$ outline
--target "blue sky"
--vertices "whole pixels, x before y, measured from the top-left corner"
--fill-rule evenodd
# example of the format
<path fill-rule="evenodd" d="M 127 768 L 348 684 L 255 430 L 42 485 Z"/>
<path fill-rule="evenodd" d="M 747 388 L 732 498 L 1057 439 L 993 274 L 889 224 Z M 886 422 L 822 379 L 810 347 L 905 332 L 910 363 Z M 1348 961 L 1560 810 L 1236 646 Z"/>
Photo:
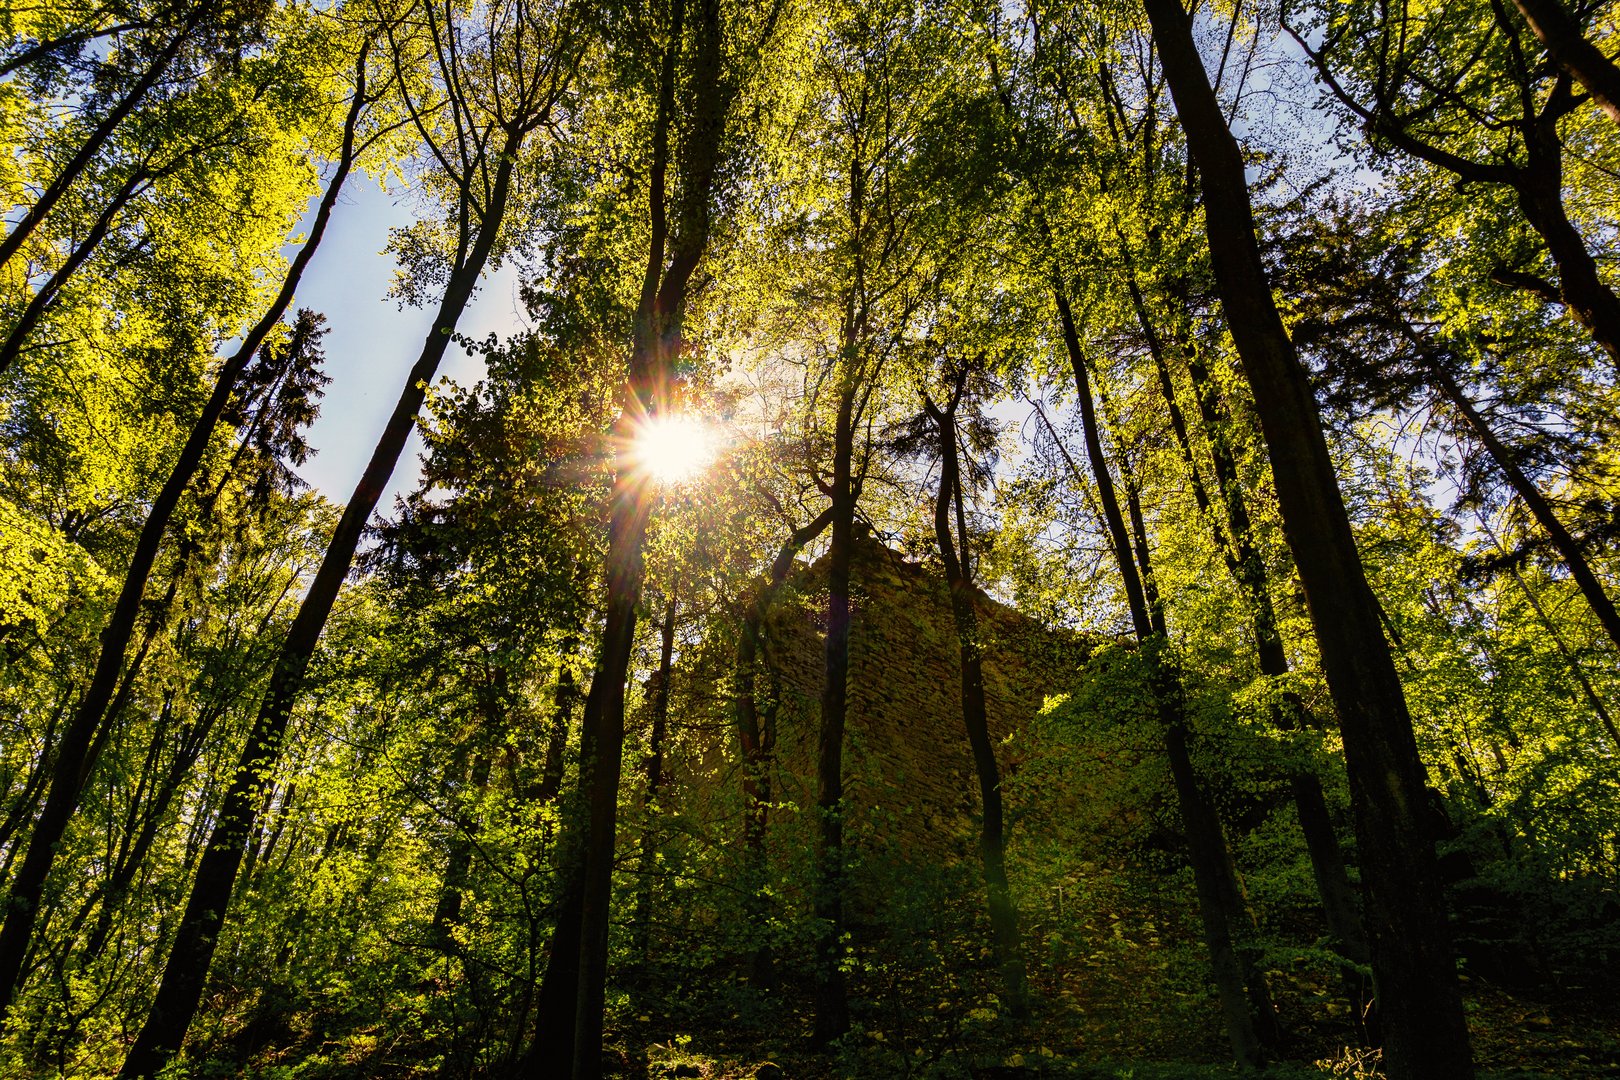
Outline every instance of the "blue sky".
<path fill-rule="evenodd" d="M 419 351 L 431 321 L 431 312 L 398 305 L 387 296 L 394 270 L 393 258 L 382 254 L 390 227 L 412 221 L 415 201 L 409 193 L 390 194 L 368 179 L 359 176 L 350 182 L 298 290 L 295 304 L 324 313 L 330 329 L 325 339 L 326 371 L 332 380 L 308 439 L 317 452 L 298 472 L 314 487 L 338 503 L 347 502 Z M 489 276 L 458 325 L 458 331 L 478 339 L 493 331 L 504 337 L 524 324 L 513 268 L 505 267 Z M 413 489 L 420 472 L 420 437 L 413 434 L 378 508 L 386 514 L 396 495 Z M 453 346 L 441 365 L 439 374 L 467 386 L 481 378 L 484 365 Z"/>

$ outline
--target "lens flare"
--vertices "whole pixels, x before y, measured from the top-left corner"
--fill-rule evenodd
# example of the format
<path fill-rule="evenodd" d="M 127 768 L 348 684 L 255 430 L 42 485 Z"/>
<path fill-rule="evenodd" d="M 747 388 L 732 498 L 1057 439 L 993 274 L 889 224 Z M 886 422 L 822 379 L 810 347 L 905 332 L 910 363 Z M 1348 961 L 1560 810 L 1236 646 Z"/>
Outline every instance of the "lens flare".
<path fill-rule="evenodd" d="M 635 456 L 639 467 L 656 482 L 666 485 L 677 485 L 690 481 L 712 464 L 718 452 L 718 439 L 715 431 L 698 417 L 677 414 L 652 418 L 640 427 L 635 438 Z"/>

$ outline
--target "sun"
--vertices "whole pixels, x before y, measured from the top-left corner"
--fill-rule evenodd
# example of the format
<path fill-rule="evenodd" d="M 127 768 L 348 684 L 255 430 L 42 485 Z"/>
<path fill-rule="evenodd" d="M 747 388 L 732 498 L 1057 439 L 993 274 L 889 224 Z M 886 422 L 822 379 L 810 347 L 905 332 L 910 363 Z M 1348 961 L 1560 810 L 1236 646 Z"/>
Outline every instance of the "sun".
<path fill-rule="evenodd" d="M 717 433 L 707 423 L 692 415 L 677 414 L 653 418 L 640 426 L 635 439 L 635 457 L 638 465 L 650 478 L 663 485 L 676 485 L 690 481 L 711 465 L 718 451 Z"/>

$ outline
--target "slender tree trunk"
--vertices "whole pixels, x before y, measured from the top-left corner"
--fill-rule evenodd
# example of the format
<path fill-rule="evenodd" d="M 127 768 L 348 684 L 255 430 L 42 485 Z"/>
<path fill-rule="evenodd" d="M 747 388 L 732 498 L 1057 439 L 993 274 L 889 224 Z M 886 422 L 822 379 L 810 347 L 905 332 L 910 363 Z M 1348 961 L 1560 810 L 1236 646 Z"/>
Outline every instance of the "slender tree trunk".
<path fill-rule="evenodd" d="M 7 853 L 4 864 L 0 866 L 0 886 L 4 886 L 17 846 L 11 843 L 12 837 L 21 831 L 32 817 L 40 794 L 44 789 L 53 764 L 50 754 L 58 726 L 72 704 L 76 688 L 69 685 L 64 688 L 55 705 L 51 710 L 40 743 L 40 753 L 34 760 L 22 788 L 10 802 L 0 823 L 0 845 Z"/>
<path fill-rule="evenodd" d="M 8 1011 L 23 965 L 43 889 L 61 839 L 75 809 L 95 759 L 101 733 L 136 625 L 143 598 L 164 535 L 182 496 L 203 461 L 214 430 L 234 392 L 236 384 L 252 357 L 289 308 L 298 282 L 321 241 L 341 189 L 354 164 L 356 133 L 360 116 L 367 103 L 364 76 L 365 52 L 362 48 L 353 100 L 346 121 L 338 166 L 319 205 L 306 242 L 295 257 L 275 299 L 219 373 L 212 392 L 144 522 L 112 614 L 101 635 L 96 669 L 59 746 L 49 793 L 7 901 L 4 924 L 0 924 L 0 1019 Z"/>
<path fill-rule="evenodd" d="M 572 725 L 573 712 L 579 696 L 571 665 L 571 659 L 579 647 L 578 637 L 570 635 L 561 645 L 556 689 L 553 700 L 553 715 L 547 741 L 540 782 L 534 792 L 535 800 L 544 804 L 556 798 L 561 791 L 565 770 L 567 745 Z"/>
<path fill-rule="evenodd" d="M 592 732 L 590 757 L 582 756 L 580 766 L 587 819 L 579 902 L 579 956 L 575 997 L 572 1067 L 575 1080 L 589 1080 L 600 1075 L 613 863 L 615 858 L 618 790 L 622 772 L 625 684 L 632 654 L 643 573 L 643 549 L 651 511 L 643 479 L 622 472 L 615 485 L 609 531 L 609 576 L 603 644 L 586 703 L 584 724 Z M 634 439 L 633 429 L 622 423 L 620 438 Z"/>
<path fill-rule="evenodd" d="M 650 232 L 647 266 L 635 317 L 626 406 L 614 432 L 625 446 L 633 442 L 638 422 L 666 407 L 673 363 L 680 352 L 684 318 L 691 280 L 708 246 L 711 195 L 721 155 L 721 143 L 734 89 L 724 78 L 720 0 L 694 0 L 690 68 L 683 83 L 688 111 L 681 125 L 680 190 L 673 233 L 667 218 L 666 189 L 671 129 L 676 123 L 676 91 L 686 29 L 686 0 L 677 0 L 659 77 L 649 192 Z M 614 483 L 609 523 L 604 637 L 583 718 L 594 752 L 580 764 L 588 786 L 586 839 L 579 900 L 579 955 L 572 1052 L 572 1080 L 598 1080 L 602 1071 L 602 1042 L 618 792 L 622 768 L 625 687 L 643 582 L 643 549 L 652 510 L 647 477 L 628 462 L 621 462 Z"/>
<path fill-rule="evenodd" d="M 95 251 L 110 230 L 118 215 L 154 178 L 144 170 L 136 170 L 125 181 L 102 209 L 86 234 L 73 248 L 69 255 L 34 294 L 0 342 L 0 373 L 4 373 L 21 356 L 30 336 L 59 292 Z"/>
<path fill-rule="evenodd" d="M 1144 0 L 1158 52 L 1200 176 L 1213 269 L 1228 323 L 1249 380 L 1267 443 L 1286 536 L 1301 577 L 1343 735 L 1367 899 L 1367 928 L 1385 1041 L 1385 1066 L 1392 1080 L 1444 1077 L 1466 1080 L 1473 1075 L 1472 1057 L 1446 926 L 1444 902 L 1433 845 L 1426 823 L 1426 782 L 1401 684 L 1382 631 L 1375 599 L 1365 578 L 1306 374 L 1278 314 L 1258 248 L 1242 156 L 1202 66 L 1187 13 L 1177 0 Z"/>
<path fill-rule="evenodd" d="M 319 637 L 352 562 L 365 527 L 394 469 L 459 319 L 474 290 L 494 244 L 504 215 L 522 133 L 511 129 L 500 149 L 489 199 L 466 259 L 452 272 L 430 334 L 348 504 L 281 649 L 266 694 L 232 777 L 221 809 L 202 856 L 154 1004 L 119 1074 L 122 1080 L 155 1077 L 177 1053 L 196 1011 L 248 838 L 256 821 L 257 794 L 275 767 L 285 731 Z"/>
<path fill-rule="evenodd" d="M 829 549 L 826 556 L 828 593 L 823 686 L 817 755 L 817 804 L 818 820 L 817 875 L 813 903 L 815 930 L 813 965 L 814 987 L 814 1044 L 823 1047 L 847 1033 L 850 1024 L 843 964 L 845 865 L 842 755 L 847 717 L 851 626 L 850 585 L 855 504 L 853 463 L 855 389 L 846 370 L 835 425 Z"/>
<path fill-rule="evenodd" d="M 1258 949 L 1247 939 L 1257 927 L 1213 801 L 1203 790 L 1188 751 L 1188 727 L 1184 686 L 1170 656 L 1167 620 L 1157 586 L 1146 528 L 1135 480 L 1122 454 L 1119 464 L 1127 496 L 1127 507 L 1143 582 L 1148 614 L 1158 654 L 1153 659 L 1157 700 L 1165 703 L 1167 756 L 1173 773 L 1182 774 L 1177 783 L 1186 785 L 1198 801 L 1182 803 L 1196 808 L 1197 824 L 1188 830 L 1209 863 L 1207 873 L 1215 890 L 1216 903 L 1233 942 L 1256 1031 L 1262 1047 L 1276 1049 L 1282 1041 L 1271 993 Z"/>
<path fill-rule="evenodd" d="M 160 777 L 150 796 L 142 801 L 138 821 L 132 818 L 128 832 L 135 834 L 133 840 L 115 863 L 103 901 L 84 949 L 84 955 L 91 959 L 98 957 L 111 931 L 113 923 L 157 835 L 168 809 L 218 720 L 226 709 L 221 705 L 204 710 L 187 733 L 164 775 Z"/>
<path fill-rule="evenodd" d="M 645 785 L 642 803 L 644 822 L 637 871 L 637 892 L 632 920 L 633 936 L 633 954 L 638 968 L 639 980 L 645 989 L 650 968 L 653 880 L 657 867 L 658 837 L 655 824 L 664 771 L 664 753 L 668 714 L 676 612 L 676 599 L 672 592 L 668 599 L 660 630 L 660 656 L 654 684 L 647 760 L 645 764 Z"/>
<path fill-rule="evenodd" d="M 1131 553 L 1131 545 L 1111 472 L 1107 466 L 1086 362 L 1069 302 L 1064 290 L 1060 286 L 1054 290 L 1062 336 L 1075 380 L 1085 448 L 1102 507 L 1106 527 L 1116 559 L 1136 635 L 1140 641 L 1148 640 L 1152 632 L 1143 584 L 1138 567 Z"/>
<path fill-rule="evenodd" d="M 1143 332 L 1159 383 L 1162 396 L 1176 441 L 1187 469 L 1191 489 L 1199 512 L 1208 521 L 1218 547 L 1230 568 L 1235 570 L 1232 547 L 1219 524 L 1211 514 L 1211 500 L 1193 449 L 1185 416 L 1177 394 L 1167 355 L 1168 350 L 1148 310 L 1146 299 L 1138 282 L 1134 267 L 1126 266 L 1127 287 L 1139 325 Z"/>
<path fill-rule="evenodd" d="M 1514 568 L 1510 572 L 1521 592 L 1576 678 L 1600 723 L 1608 734 L 1614 747 L 1620 750 L 1620 729 L 1585 672 L 1578 658 L 1563 637 L 1554 621 L 1518 570 Z M 1500 549 L 1502 544 L 1493 537 L 1493 541 Z"/>
<path fill-rule="evenodd" d="M 156 605 L 126 670 L 116 682 L 116 688 L 102 716 L 102 724 L 88 750 L 88 758 L 93 761 L 97 758 L 131 698 L 149 650 L 162 628 L 163 621 L 176 595 L 182 571 L 177 569 L 165 594 Z M 31 969 L 33 956 L 38 952 L 46 932 L 46 926 L 35 924 L 31 935 L 18 962 L 18 980 Z M 43 811 L 31 835 L 23 867 L 18 876 L 18 882 L 31 882 L 34 869 L 27 860 L 37 852 L 37 831 L 45 816 Z M 53 788 L 60 771 L 60 752 L 52 778 Z M 8 853 L 7 870 L 14 851 Z M 5 1019 L 8 1025 L 13 1018 L 8 1014 Z M 48 794 L 45 812 L 50 810 Z M 0 933 L 0 944 L 4 944 L 4 936 Z"/>
<path fill-rule="evenodd" d="M 982 654 L 970 558 L 957 445 L 956 411 L 962 390 L 959 384 L 945 410 L 925 403 L 939 436 L 941 472 L 934 514 L 935 536 L 946 575 L 959 645 L 962 713 L 981 794 L 980 850 L 995 961 L 1001 975 L 1009 1013 L 1020 1022 L 1029 1018 L 1027 982 L 1018 913 L 1006 872 L 1004 819 L 1000 775 L 990 735 L 982 669 Z M 956 540 L 952 538 L 951 503 L 956 507 Z"/>
<path fill-rule="evenodd" d="M 439 897 L 429 926 L 428 941 L 432 947 L 448 955 L 457 951 L 452 929 L 460 920 L 472 867 L 478 829 L 475 819 L 456 823 L 456 830 L 452 837 Z M 481 797 L 488 788 L 491 772 L 490 754 L 480 748 L 474 752 L 462 778 L 466 790 Z M 466 812 L 464 807 L 457 814 Z"/>
<path fill-rule="evenodd" d="M 514 1076 L 567 1076 L 572 1063 L 573 1012 L 578 980 L 579 928 L 583 865 L 583 831 L 578 825 L 587 791 L 586 776 L 582 770 L 571 797 L 560 806 L 562 826 L 557 855 L 557 881 L 553 931 L 546 948 L 546 961 L 534 1002 L 540 1026 L 527 1050 L 513 1055 L 517 1058 Z M 548 743 L 546 764 L 536 797 L 549 801 L 562 792 L 568 733 L 579 694 L 569 662 L 579 643 L 572 635 L 563 643 L 554 706 L 553 728 Z M 593 757 L 591 729 L 582 727 L 579 755 L 581 763 Z"/>
<path fill-rule="evenodd" d="M 66 50 L 81 46 L 93 41 L 151 27 L 149 22 L 124 22 L 72 31 L 53 38 L 42 40 L 0 61 L 0 77 L 4 77 L 27 66 Z M 111 4 L 96 14 L 98 18 L 111 13 Z"/>
<path fill-rule="evenodd" d="M 1230 544 L 1224 550 L 1229 569 L 1248 598 L 1260 672 L 1271 679 L 1280 679 L 1291 673 L 1270 593 L 1269 573 L 1256 543 L 1233 448 L 1227 433 L 1231 418 L 1223 414 L 1218 394 L 1201 357 L 1189 341 L 1184 343 L 1188 368 L 1214 466 L 1216 486 L 1222 501 Z M 1377 1041 L 1370 990 L 1361 971 L 1371 961 L 1358 905 L 1318 775 L 1303 766 L 1290 771 L 1290 788 L 1327 925 L 1336 950 L 1348 961 L 1344 977 L 1359 1033 L 1368 1041 Z M 1283 728 L 1308 722 L 1303 705 L 1291 696 L 1277 705 L 1276 720 Z"/>
<path fill-rule="evenodd" d="M 760 721 L 757 695 L 759 642 L 763 629 L 758 598 L 745 616 L 738 642 L 734 669 L 738 688 L 733 705 L 742 761 L 742 791 L 744 804 L 742 830 L 744 875 L 747 894 L 745 917 L 755 942 L 750 965 L 750 986 L 765 992 L 777 988 L 773 949 L 766 937 L 770 905 L 766 885 L 769 863 L 766 844 L 772 783 L 771 763 Z M 770 590 L 761 588 L 761 597 Z"/>

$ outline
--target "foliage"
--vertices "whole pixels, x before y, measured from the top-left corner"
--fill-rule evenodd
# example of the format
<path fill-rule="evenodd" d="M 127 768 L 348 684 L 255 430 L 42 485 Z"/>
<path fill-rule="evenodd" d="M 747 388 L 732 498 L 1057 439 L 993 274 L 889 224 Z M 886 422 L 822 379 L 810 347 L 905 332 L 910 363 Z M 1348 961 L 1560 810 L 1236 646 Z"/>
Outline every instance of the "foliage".
<path fill-rule="evenodd" d="M 1147 23 L 1134 6 L 680 0 L 633 4 L 50 0 L 0 10 L 0 190 L 11 240 L 0 267 L 0 877 L 8 903 L 151 513 L 216 385 L 231 392 L 158 542 L 92 749 L 0 1032 L 4 1076 L 114 1076 L 147 1016 L 274 667 L 342 511 L 300 480 L 327 378 L 322 335 L 351 312 L 273 307 L 322 184 L 343 157 L 411 189 L 390 237 L 395 301 L 441 312 L 431 340 L 472 357 L 474 379 L 420 384 L 421 473 L 409 492 L 371 522 L 264 775 L 200 1007 L 174 1076 L 515 1076 L 555 1018 L 559 939 L 576 886 L 568 841 L 588 827 L 582 719 L 606 628 L 616 468 L 635 459 L 637 319 L 672 319 L 657 406 L 703 420 L 702 470 L 636 485 L 648 508 L 617 797 L 606 1010 L 610 1070 L 651 1076 L 1206 1077 L 1233 1075 L 1169 745 L 1168 678 L 1194 779 L 1240 885 L 1238 941 L 1282 1020 L 1270 1076 L 1381 1076 L 1354 1014 L 1365 969 L 1333 929 L 1319 843 L 1343 852 L 1351 898 L 1361 893 L 1352 785 L 1301 575 L 1208 244 L 1198 175 Z M 1616 125 L 1509 4 L 1300 3 L 1196 12 L 1204 62 L 1244 151 L 1273 295 L 1306 367 L 1352 531 L 1406 695 L 1477 1056 L 1489 1076 L 1599 1076 L 1620 1064 L 1614 963 L 1620 952 L 1620 640 L 1603 607 L 1620 597 L 1616 257 Z M 934 515 L 943 457 L 932 415 L 949 402 L 963 475 L 955 497 L 1007 820 L 1006 860 L 1035 1007 L 1019 1024 L 997 976 L 976 830 L 981 821 Z M 815 771 L 828 622 L 828 503 L 856 517 L 845 800 L 818 809 Z M 810 1048 L 812 973 L 825 956 L 816 841 L 828 812 L 844 825 L 847 922 L 834 946 L 851 995 L 852 1029 L 832 1046 Z M 476 342 L 452 329 L 482 273 L 504 265 L 522 278 L 524 328 Z M 1576 29 L 1612 52 L 1616 6 L 1575 4 Z M 690 256 L 690 295 L 671 313 L 646 286 Z M 956 780 L 906 770 L 932 752 L 963 767 L 948 806 L 929 793 Z M 1158 629 L 1137 627 L 1122 565 L 1138 566 Z M 699 71 L 701 19 L 720 25 L 720 73 Z M 1099 480 L 1130 512 L 1129 551 L 1119 552 Z M 1300 787 L 1316 785 L 1327 818 L 1309 844 Z M 270 332 L 223 385 L 228 359 L 261 318 Z M 716 121 L 698 99 L 710 75 L 728 103 Z M 875 735 L 884 709 L 905 716 L 903 737 Z"/>

